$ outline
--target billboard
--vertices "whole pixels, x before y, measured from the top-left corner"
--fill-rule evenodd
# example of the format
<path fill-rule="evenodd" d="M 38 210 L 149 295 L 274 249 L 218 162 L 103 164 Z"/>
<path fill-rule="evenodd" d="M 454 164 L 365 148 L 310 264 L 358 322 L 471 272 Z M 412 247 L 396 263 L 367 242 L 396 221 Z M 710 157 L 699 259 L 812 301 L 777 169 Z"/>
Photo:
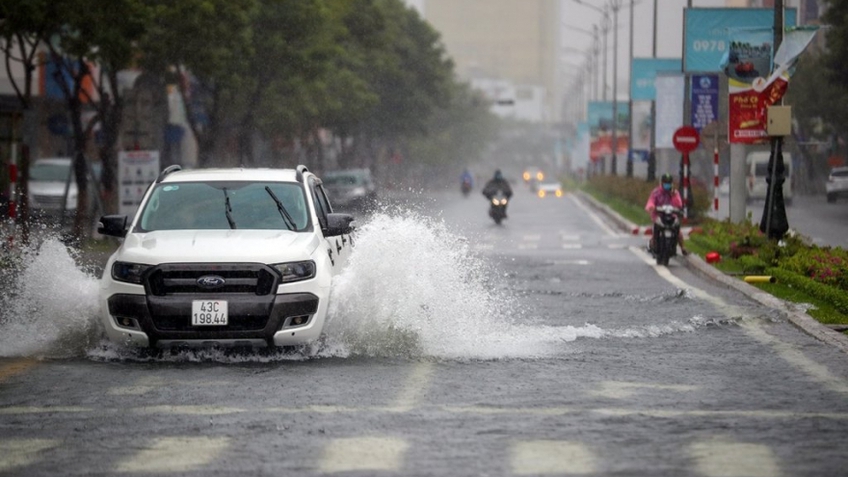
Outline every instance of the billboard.
<path fill-rule="evenodd" d="M 704 75 L 692 75 L 691 80 L 691 96 L 690 98 L 691 110 L 690 124 L 700 133 L 702 129 L 711 123 L 718 120 L 719 78 L 717 74 L 706 74 Z"/>
<path fill-rule="evenodd" d="M 634 58 L 632 63 L 631 86 L 631 99 L 634 101 L 654 101 L 656 96 L 656 91 L 654 82 L 658 72 L 681 72 L 682 61 L 678 58 Z"/>
<path fill-rule="evenodd" d="M 774 25 L 774 9 L 764 8 L 685 8 L 684 13 L 684 49 L 683 68 L 686 73 L 709 72 L 721 72 L 722 58 L 728 53 L 730 40 L 728 39 L 730 30 L 764 28 L 771 29 Z M 796 24 L 797 11 L 793 8 L 786 8 L 785 13 L 785 26 L 792 26 Z"/>
<path fill-rule="evenodd" d="M 685 82 L 683 74 L 659 74 L 656 79 L 657 92 L 656 109 L 655 146 L 659 148 L 674 148 L 672 139 L 675 131 L 683 125 L 684 97 Z"/>

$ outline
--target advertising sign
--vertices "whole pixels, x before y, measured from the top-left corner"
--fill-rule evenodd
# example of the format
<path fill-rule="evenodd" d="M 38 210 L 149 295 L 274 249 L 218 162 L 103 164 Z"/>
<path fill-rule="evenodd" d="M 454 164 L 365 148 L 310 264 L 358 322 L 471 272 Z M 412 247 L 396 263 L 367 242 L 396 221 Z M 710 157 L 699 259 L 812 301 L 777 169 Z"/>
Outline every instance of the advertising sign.
<path fill-rule="evenodd" d="M 651 101 L 655 100 L 656 94 L 655 86 L 654 82 L 658 72 L 680 72 L 682 63 L 680 58 L 634 58 L 632 63 L 631 86 L 631 97 L 633 101 L 640 101 L 644 100 Z"/>
<path fill-rule="evenodd" d="M 120 151 L 118 157 L 119 214 L 132 217 L 140 204 L 147 187 L 157 179 L 160 169 L 159 151 Z"/>
<path fill-rule="evenodd" d="M 728 38 L 729 30 L 734 29 L 773 28 L 774 22 L 774 9 L 770 8 L 685 8 L 684 13 L 684 51 L 683 66 L 685 72 L 720 72 L 722 57 L 726 55 L 730 46 Z M 785 8 L 785 25 L 792 26 L 796 24 L 796 8 Z"/>
<path fill-rule="evenodd" d="M 646 160 L 650 151 L 651 129 L 651 101 L 633 101 L 633 131 L 631 132 L 632 142 L 632 159 L 636 160 L 638 158 Z"/>
<path fill-rule="evenodd" d="M 766 114 L 769 107 L 779 102 L 788 88 L 789 79 L 800 55 L 811 41 L 816 32 L 816 28 L 787 29 L 780 47 L 774 56 L 775 71 L 765 75 L 754 65 L 758 75 L 739 75 L 733 64 L 744 64 L 746 60 L 743 55 L 754 57 L 760 56 L 762 52 L 752 51 L 751 45 L 760 41 L 750 39 L 755 32 L 740 31 L 734 33 L 734 39 L 729 57 L 728 68 L 729 107 L 728 112 L 728 135 L 730 143 L 755 144 L 767 140 L 769 136 L 766 131 Z"/>
<path fill-rule="evenodd" d="M 658 74 L 656 81 L 657 94 L 656 103 L 656 113 L 655 144 L 657 148 L 666 148 L 670 149 L 674 147 L 672 139 L 675 132 L 683 123 L 684 99 L 685 80 L 683 74 Z"/>
<path fill-rule="evenodd" d="M 604 156 L 612 156 L 613 102 L 591 101 L 587 111 L 587 121 L 589 125 L 591 141 L 590 146 L 590 158 L 594 161 Z M 618 119 L 615 123 L 616 129 L 617 154 L 627 154 L 628 140 L 629 107 L 627 102 L 618 102 L 617 107 Z"/>
<path fill-rule="evenodd" d="M 718 75 L 710 74 L 705 75 L 693 75 L 691 78 L 691 125 L 700 133 L 704 127 L 717 120 L 718 120 L 718 115 L 719 81 Z"/>

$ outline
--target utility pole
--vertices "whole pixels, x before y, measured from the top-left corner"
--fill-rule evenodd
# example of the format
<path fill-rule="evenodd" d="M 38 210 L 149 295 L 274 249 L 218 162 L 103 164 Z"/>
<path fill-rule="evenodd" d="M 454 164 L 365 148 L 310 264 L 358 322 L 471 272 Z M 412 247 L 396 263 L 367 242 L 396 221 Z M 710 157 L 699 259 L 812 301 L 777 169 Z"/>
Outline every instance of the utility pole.
<path fill-rule="evenodd" d="M 783 136 L 770 136 L 771 152 L 768 167 L 768 175 L 767 179 L 768 187 L 764 210 L 759 229 L 771 239 L 778 240 L 782 238 L 789 229 L 783 193 L 783 184 L 785 180 L 785 166 L 782 152 Z M 783 40 L 784 24 L 784 0 L 775 0 L 774 7 L 774 39 L 773 54 L 776 53 Z M 779 104 L 783 104 L 782 98 Z"/>
<path fill-rule="evenodd" d="M 617 72 L 618 20 L 618 14 L 621 4 L 621 0 L 611 0 L 610 4 L 613 12 L 613 77 L 612 81 L 613 85 L 612 99 L 613 105 L 612 134 L 611 138 L 612 142 L 611 173 L 613 176 L 617 175 L 617 148 L 618 111 L 617 90 Z"/>
<path fill-rule="evenodd" d="M 628 141 L 626 171 L 626 178 L 633 178 L 633 159 L 632 155 L 633 129 L 633 110 L 632 91 L 628 96 Z M 632 83 L 634 50 L 634 0 L 630 0 L 630 19 L 629 17 L 630 28 L 629 67 L 628 68 L 629 73 L 628 80 L 628 84 Z"/>
<path fill-rule="evenodd" d="M 651 99 L 651 110 L 650 115 L 651 121 L 650 144 L 649 149 L 647 173 L 647 182 L 654 182 L 656 179 L 656 142 L 655 138 L 656 128 L 656 99 Z M 653 31 L 652 56 L 655 60 L 657 56 L 657 34 L 658 30 L 657 26 L 658 16 L 658 0 L 654 0 L 653 5 Z"/>

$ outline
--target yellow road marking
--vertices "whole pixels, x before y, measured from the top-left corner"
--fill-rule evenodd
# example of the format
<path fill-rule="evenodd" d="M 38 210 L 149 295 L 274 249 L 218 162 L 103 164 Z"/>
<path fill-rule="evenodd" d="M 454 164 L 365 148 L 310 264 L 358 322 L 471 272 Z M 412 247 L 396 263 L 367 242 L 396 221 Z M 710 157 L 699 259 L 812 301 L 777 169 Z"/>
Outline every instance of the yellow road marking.
<path fill-rule="evenodd" d="M 12 362 L 1 367 L 0 368 L 0 383 L 2 383 L 13 376 L 17 375 L 38 364 L 38 361 L 33 359 L 20 359 Z"/>

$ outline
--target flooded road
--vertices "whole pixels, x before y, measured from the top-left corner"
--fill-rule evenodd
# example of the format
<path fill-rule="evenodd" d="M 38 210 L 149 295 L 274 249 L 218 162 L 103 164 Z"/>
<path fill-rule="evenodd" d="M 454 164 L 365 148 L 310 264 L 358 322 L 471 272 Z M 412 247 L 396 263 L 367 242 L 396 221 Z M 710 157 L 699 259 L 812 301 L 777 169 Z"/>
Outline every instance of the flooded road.
<path fill-rule="evenodd" d="M 464 199 L 458 191 L 410 196 L 402 206 L 391 206 L 360 222 L 349 267 L 336 279 L 325 339 L 294 354 L 235 354 L 220 350 L 188 351 L 149 356 L 101 342 L 96 323 L 97 279 L 78 268 L 59 242 L 49 242 L 28 260 L 17 289 L 4 296 L 0 348 L 0 473 L 15 475 L 95 474 L 252 475 L 648 475 L 839 475 L 848 465 L 841 443 L 848 435 L 848 357 L 797 330 L 782 314 L 693 274 L 679 261 L 659 270 L 642 251 L 645 239 L 618 232 L 573 196 L 540 199 L 519 185 L 503 226 L 497 226 L 486 216 L 487 203 L 477 192 Z"/>

